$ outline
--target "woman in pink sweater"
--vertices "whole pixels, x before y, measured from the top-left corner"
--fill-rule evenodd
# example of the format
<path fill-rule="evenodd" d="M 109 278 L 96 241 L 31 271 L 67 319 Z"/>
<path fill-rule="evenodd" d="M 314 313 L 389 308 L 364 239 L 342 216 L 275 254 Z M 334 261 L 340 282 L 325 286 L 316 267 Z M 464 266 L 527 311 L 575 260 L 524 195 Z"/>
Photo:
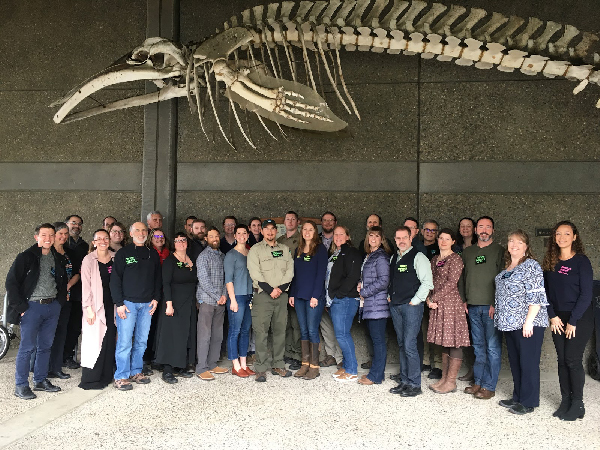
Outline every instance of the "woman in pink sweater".
<path fill-rule="evenodd" d="M 98 229 L 94 234 L 93 240 L 90 246 L 90 253 L 83 259 L 81 267 L 82 295 L 82 306 L 83 310 L 82 327 L 81 356 L 82 376 L 79 387 L 83 389 L 103 389 L 111 383 L 113 378 L 113 368 L 115 360 L 116 331 L 115 318 L 115 309 L 110 292 L 109 282 L 115 253 L 109 250 L 110 239 L 108 233 L 102 229 Z"/>

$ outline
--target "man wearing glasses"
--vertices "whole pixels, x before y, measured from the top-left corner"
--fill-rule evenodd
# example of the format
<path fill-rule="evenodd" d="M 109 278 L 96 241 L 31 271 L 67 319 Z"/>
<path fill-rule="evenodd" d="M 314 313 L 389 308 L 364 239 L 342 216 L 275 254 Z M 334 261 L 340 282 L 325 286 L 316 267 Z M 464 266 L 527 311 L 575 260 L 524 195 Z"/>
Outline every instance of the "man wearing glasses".
<path fill-rule="evenodd" d="M 235 228 L 238 223 L 237 219 L 233 216 L 226 216 L 223 221 L 224 236 L 220 240 L 220 246 L 219 248 L 222 253 L 225 254 L 229 251 L 235 247 Z"/>
<path fill-rule="evenodd" d="M 81 366 L 75 361 L 75 349 L 81 332 L 82 320 L 82 291 L 81 282 L 79 279 L 70 289 L 67 301 L 71 302 L 71 312 L 68 323 L 63 356 L 64 360 L 64 366 L 70 369 L 76 369 Z M 89 245 L 80 235 L 82 231 L 83 220 L 77 213 L 66 217 L 65 221 L 69 230 L 69 239 L 64 245 L 72 251 L 70 255 L 73 267 L 80 268 L 83 259 L 87 254 L 89 249 Z"/>
<path fill-rule="evenodd" d="M 429 219 L 424 222 L 422 231 L 423 237 L 423 243 L 425 247 L 425 254 L 430 261 L 436 254 L 439 254 L 439 247 L 437 243 L 437 238 L 439 226 L 437 222 L 433 219 Z"/>
<path fill-rule="evenodd" d="M 146 225 L 138 221 L 130 226 L 130 232 L 133 242 L 120 249 L 115 256 L 110 281 L 110 288 L 113 301 L 117 307 L 116 323 L 117 327 L 117 339 L 115 356 L 116 362 L 116 369 L 114 387 L 119 390 L 128 390 L 132 389 L 131 381 L 141 384 L 146 384 L 150 382 L 149 378 L 143 375 L 143 356 L 146 349 L 151 320 L 161 297 L 162 283 L 162 272 L 158 253 L 145 245 L 148 233 Z"/>

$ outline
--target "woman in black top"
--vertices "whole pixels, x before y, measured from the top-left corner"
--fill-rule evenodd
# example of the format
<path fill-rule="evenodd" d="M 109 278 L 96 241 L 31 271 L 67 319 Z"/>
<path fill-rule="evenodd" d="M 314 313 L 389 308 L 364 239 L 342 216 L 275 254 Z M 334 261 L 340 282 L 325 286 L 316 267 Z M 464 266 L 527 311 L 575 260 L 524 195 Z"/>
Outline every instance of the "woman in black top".
<path fill-rule="evenodd" d="M 178 231 L 174 240 L 174 251 L 164 261 L 162 267 L 163 293 L 163 301 L 160 306 L 160 316 L 157 333 L 157 342 L 155 356 L 155 363 L 164 365 L 162 379 L 167 383 L 172 384 L 177 382 L 174 373 L 185 378 L 191 377 L 192 373 L 187 370 L 187 366 L 194 363 L 196 350 L 196 329 L 195 324 L 196 304 L 195 297 L 197 278 L 195 264 L 186 253 L 188 240 L 184 233 Z"/>
<path fill-rule="evenodd" d="M 544 276 L 549 304 L 548 311 L 554 344 L 557 352 L 559 381 L 562 400 L 560 405 L 553 415 L 563 420 L 572 421 L 584 416 L 583 392 L 585 374 L 582 362 L 584 349 L 593 332 L 593 308 L 591 304 L 592 296 L 593 273 L 590 261 L 585 255 L 582 242 L 576 227 L 571 221 L 561 221 L 554 227 L 543 263 Z"/>

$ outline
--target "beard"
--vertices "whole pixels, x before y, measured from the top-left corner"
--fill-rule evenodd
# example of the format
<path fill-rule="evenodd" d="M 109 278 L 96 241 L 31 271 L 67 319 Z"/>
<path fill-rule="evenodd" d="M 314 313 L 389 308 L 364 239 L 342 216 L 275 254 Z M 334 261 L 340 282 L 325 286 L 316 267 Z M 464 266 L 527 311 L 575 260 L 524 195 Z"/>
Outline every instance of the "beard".
<path fill-rule="evenodd" d="M 480 233 L 482 234 L 478 235 L 478 239 L 482 241 L 483 242 L 488 242 L 492 237 L 492 235 L 485 233 Z"/>
<path fill-rule="evenodd" d="M 332 232 L 333 232 L 334 228 L 333 226 L 329 228 L 327 228 L 324 226 L 322 226 L 322 232 L 328 234 Z"/>
<path fill-rule="evenodd" d="M 193 238 L 201 241 L 204 240 L 205 236 L 205 234 L 204 232 L 200 232 L 194 235 L 193 234 Z"/>
<path fill-rule="evenodd" d="M 210 241 L 208 245 L 214 250 L 219 249 L 220 245 L 220 241 L 212 241 L 211 243 Z"/>

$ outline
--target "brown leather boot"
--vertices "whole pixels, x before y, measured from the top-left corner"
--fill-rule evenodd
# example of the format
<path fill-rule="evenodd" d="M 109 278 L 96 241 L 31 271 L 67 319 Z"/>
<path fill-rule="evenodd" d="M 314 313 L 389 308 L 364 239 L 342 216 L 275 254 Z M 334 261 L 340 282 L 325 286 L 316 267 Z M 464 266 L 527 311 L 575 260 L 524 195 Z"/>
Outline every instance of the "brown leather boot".
<path fill-rule="evenodd" d="M 447 372 L 444 384 L 440 385 L 437 389 L 434 389 L 434 392 L 441 394 L 447 394 L 445 393 L 455 392 L 457 387 L 456 383 L 456 379 L 459 371 L 462 364 L 462 359 L 453 358 L 449 358 L 449 363 Z"/>
<path fill-rule="evenodd" d="M 307 340 L 300 340 L 301 346 L 302 367 L 294 373 L 294 377 L 300 377 L 300 378 L 305 376 L 309 369 L 310 351 L 310 342 Z"/>
<path fill-rule="evenodd" d="M 319 343 L 310 343 L 310 362 L 309 369 L 303 379 L 310 380 L 314 379 L 320 375 L 319 370 Z"/>
<path fill-rule="evenodd" d="M 447 353 L 442 353 L 442 368 L 441 366 L 442 374 L 442 378 L 437 382 L 428 386 L 430 389 L 437 392 L 437 389 L 445 383 L 448 371 L 449 358 L 449 354 Z"/>

